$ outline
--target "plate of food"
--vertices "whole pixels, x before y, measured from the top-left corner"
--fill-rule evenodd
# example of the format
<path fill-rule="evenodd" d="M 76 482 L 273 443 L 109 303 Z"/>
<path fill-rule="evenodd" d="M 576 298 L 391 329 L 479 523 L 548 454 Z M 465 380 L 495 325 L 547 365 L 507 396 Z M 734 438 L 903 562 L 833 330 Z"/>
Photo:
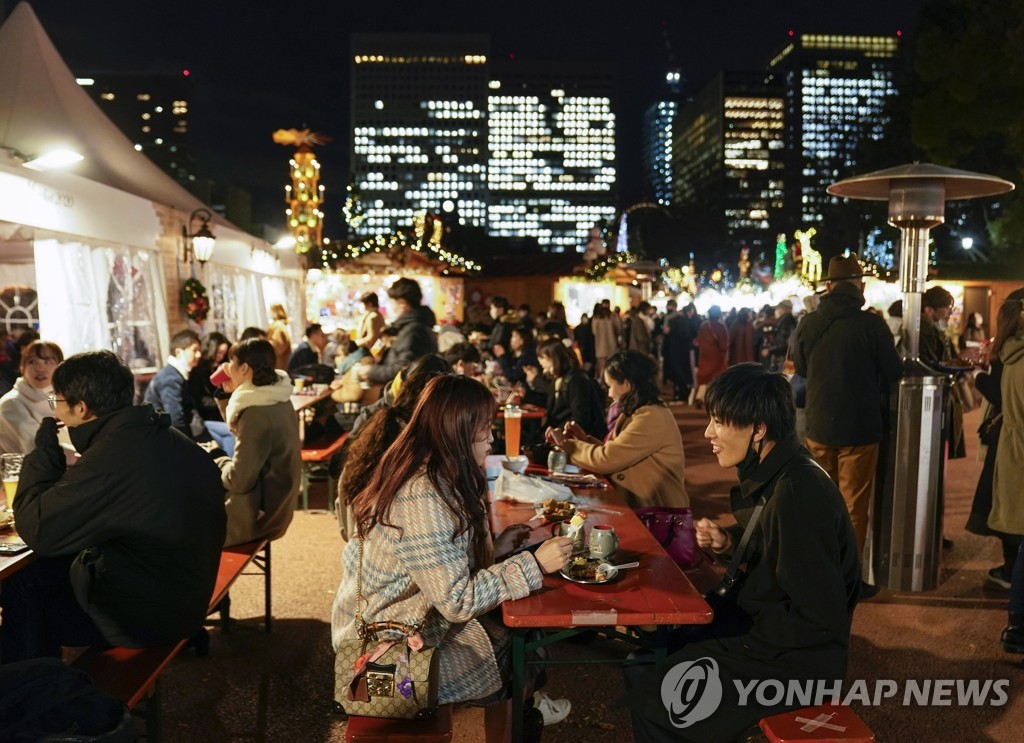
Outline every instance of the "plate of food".
<path fill-rule="evenodd" d="M 576 505 L 568 501 L 562 501 L 555 499 L 547 499 L 537 506 L 541 516 L 549 522 L 555 522 L 567 520 L 573 516 L 576 510 Z"/>
<path fill-rule="evenodd" d="M 568 580 L 580 584 L 600 584 L 609 582 L 617 577 L 618 571 L 613 569 L 609 571 L 607 561 L 603 559 L 592 558 L 580 555 L 573 558 L 561 568 L 560 574 Z"/>

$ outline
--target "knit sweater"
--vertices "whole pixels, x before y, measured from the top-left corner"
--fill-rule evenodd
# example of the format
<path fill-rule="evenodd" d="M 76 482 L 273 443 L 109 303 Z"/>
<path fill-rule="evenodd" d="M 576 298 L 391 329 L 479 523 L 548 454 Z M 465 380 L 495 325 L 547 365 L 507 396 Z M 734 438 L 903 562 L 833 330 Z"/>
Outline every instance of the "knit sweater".
<path fill-rule="evenodd" d="M 26 453 L 34 449 L 34 439 L 40 423 L 43 419 L 54 415 L 45 399 L 54 393 L 51 386 L 41 390 L 37 390 L 27 383 L 22 376 L 15 381 L 14 387 L 0 399 L 0 452 L 11 453 Z"/>

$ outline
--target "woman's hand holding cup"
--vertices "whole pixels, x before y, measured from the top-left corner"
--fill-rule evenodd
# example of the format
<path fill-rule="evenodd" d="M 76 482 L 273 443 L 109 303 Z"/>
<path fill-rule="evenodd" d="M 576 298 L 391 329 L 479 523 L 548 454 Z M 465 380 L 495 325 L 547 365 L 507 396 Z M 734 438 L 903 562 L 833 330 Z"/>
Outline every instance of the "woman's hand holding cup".
<path fill-rule="evenodd" d="M 537 561 L 542 571 L 546 574 L 554 572 L 562 568 L 571 555 L 573 547 L 571 539 L 567 537 L 553 537 L 542 544 L 534 554 Z"/>

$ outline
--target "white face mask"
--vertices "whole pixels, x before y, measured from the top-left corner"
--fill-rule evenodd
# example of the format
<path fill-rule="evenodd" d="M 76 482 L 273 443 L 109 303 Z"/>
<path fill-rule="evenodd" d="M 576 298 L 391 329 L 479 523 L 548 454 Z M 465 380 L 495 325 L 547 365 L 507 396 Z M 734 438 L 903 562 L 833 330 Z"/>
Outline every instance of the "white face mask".
<path fill-rule="evenodd" d="M 945 331 L 948 326 L 948 321 L 943 319 L 938 319 L 935 323 L 936 327 L 941 331 Z"/>

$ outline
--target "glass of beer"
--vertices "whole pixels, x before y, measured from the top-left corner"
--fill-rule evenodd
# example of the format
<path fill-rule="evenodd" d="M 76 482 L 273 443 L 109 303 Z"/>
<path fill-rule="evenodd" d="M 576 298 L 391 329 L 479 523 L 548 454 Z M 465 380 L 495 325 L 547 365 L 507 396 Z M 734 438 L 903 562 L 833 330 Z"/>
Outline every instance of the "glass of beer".
<path fill-rule="evenodd" d="M 506 451 L 506 459 L 513 459 L 519 456 L 520 452 L 522 413 L 521 409 L 516 405 L 510 404 L 505 406 L 504 415 L 504 424 Z"/>
<path fill-rule="evenodd" d="M 0 471 L 2 471 L 2 479 L 6 501 L 6 509 L 13 510 L 14 501 L 18 486 L 23 457 L 23 454 L 9 453 L 5 453 L 0 456 Z"/>

